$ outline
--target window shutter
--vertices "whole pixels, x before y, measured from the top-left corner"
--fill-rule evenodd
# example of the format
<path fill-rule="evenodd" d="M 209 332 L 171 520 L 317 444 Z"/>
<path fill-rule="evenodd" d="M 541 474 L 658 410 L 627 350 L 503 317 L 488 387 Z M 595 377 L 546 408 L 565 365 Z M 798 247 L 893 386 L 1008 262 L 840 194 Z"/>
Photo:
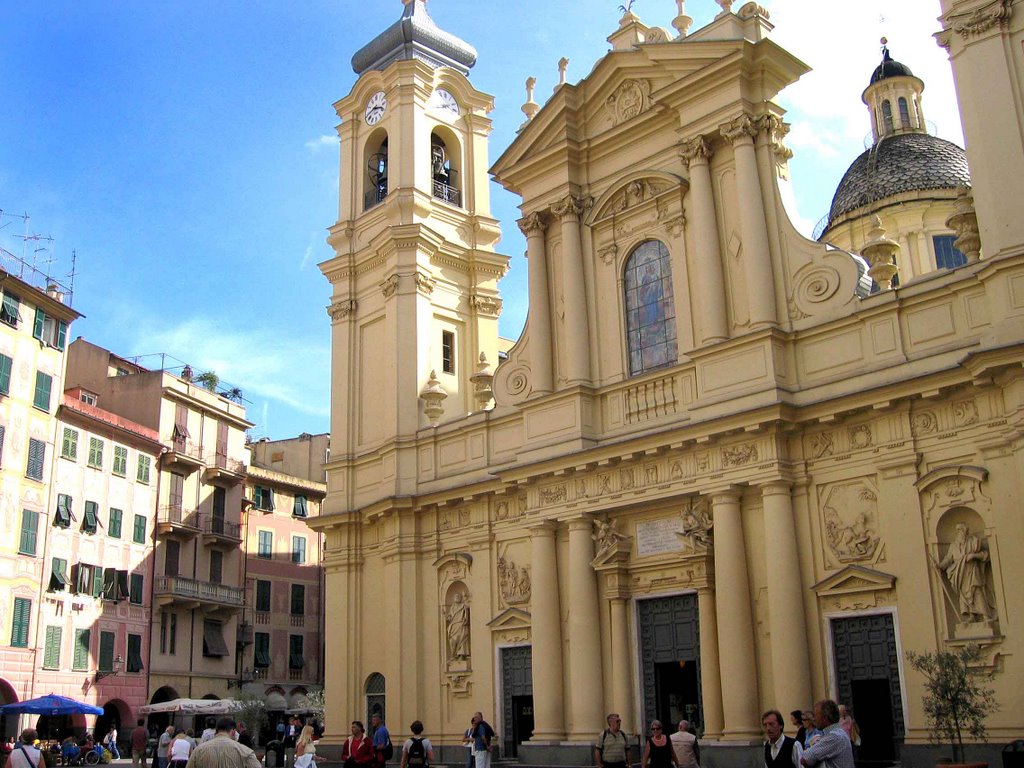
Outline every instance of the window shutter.
<path fill-rule="evenodd" d="M 303 669 L 304 665 L 303 642 L 305 638 L 301 635 L 289 635 L 289 669 L 295 670 L 299 670 Z"/>
<path fill-rule="evenodd" d="M 164 576 L 177 576 L 179 568 L 180 545 L 178 541 L 168 540 L 165 545 L 165 563 Z"/>
<path fill-rule="evenodd" d="M 3 446 L 5 434 L 5 426 L 0 425 L 0 463 L 2 463 Z"/>
<path fill-rule="evenodd" d="M 293 511 L 293 516 L 303 518 L 307 517 L 307 500 L 305 496 L 300 495 L 295 497 Z"/>
<path fill-rule="evenodd" d="M 77 460 L 77 448 L 78 432 L 70 428 L 64 427 L 63 434 L 61 452 L 62 457 L 72 460 Z"/>
<path fill-rule="evenodd" d="M 129 588 L 129 575 L 127 570 L 118 570 L 116 573 L 116 599 L 119 600 L 128 599 L 130 595 Z"/>
<path fill-rule="evenodd" d="M 26 476 L 32 479 L 39 481 L 43 480 L 43 475 L 45 456 L 45 442 L 30 437 L 26 472 Z"/>
<path fill-rule="evenodd" d="M 52 376 L 37 370 L 35 384 L 34 399 L 33 403 L 35 407 L 44 410 L 49 411 L 50 406 L 52 383 Z"/>
<path fill-rule="evenodd" d="M 78 671 L 87 669 L 89 665 L 90 629 L 80 629 L 75 631 L 73 662 L 73 669 Z"/>
<path fill-rule="evenodd" d="M 62 628 L 58 626 L 47 626 L 46 630 L 43 666 L 46 669 L 59 669 L 60 663 L 60 649 L 62 637 Z"/>
<path fill-rule="evenodd" d="M 21 532 L 19 546 L 19 552 L 23 554 L 35 555 L 37 544 L 38 512 L 27 510 L 23 510 Z"/>
<path fill-rule="evenodd" d="M 98 566 L 92 566 L 93 577 L 92 592 L 92 597 L 102 597 L 104 592 L 104 572 L 102 568 Z"/>
<path fill-rule="evenodd" d="M 0 355 L 0 393 L 5 394 L 9 394 L 13 359 L 5 355 Z"/>
<path fill-rule="evenodd" d="M 142 635 L 128 634 L 127 639 L 127 656 L 126 671 L 134 673 L 141 672 L 143 669 L 141 650 L 142 644 Z"/>
<path fill-rule="evenodd" d="M 271 609 L 271 582 L 266 580 L 256 580 L 256 610 L 262 612 L 269 612 Z"/>
<path fill-rule="evenodd" d="M 14 600 L 14 605 L 12 625 L 11 646 L 24 648 L 28 646 L 29 623 L 30 621 L 32 600 L 25 598 L 16 597 Z"/>
<path fill-rule="evenodd" d="M 66 342 L 68 327 L 68 323 L 65 321 L 58 321 L 58 327 L 56 343 L 56 347 L 61 350 L 64 350 Z"/>
<path fill-rule="evenodd" d="M 255 633 L 255 666 L 258 668 L 267 668 L 271 666 L 270 645 L 270 637 L 269 633 Z"/>
<path fill-rule="evenodd" d="M 293 615 L 300 615 L 304 614 L 305 608 L 305 586 L 300 584 L 291 584 L 291 600 L 290 613 Z"/>
<path fill-rule="evenodd" d="M 145 515 L 136 514 L 134 519 L 133 542 L 140 544 L 145 544 L 147 523 Z"/>
<path fill-rule="evenodd" d="M 129 601 L 133 604 L 141 605 L 143 602 L 143 597 L 144 577 L 142 574 L 132 573 L 130 576 Z"/>
<path fill-rule="evenodd" d="M 114 651 L 115 637 L 114 633 L 110 632 L 100 631 L 100 641 L 98 667 L 100 670 L 109 672 L 113 671 Z"/>
<path fill-rule="evenodd" d="M 46 316 L 43 310 L 37 307 L 35 310 L 35 314 L 33 330 L 33 337 L 43 342 L 44 328 Z"/>

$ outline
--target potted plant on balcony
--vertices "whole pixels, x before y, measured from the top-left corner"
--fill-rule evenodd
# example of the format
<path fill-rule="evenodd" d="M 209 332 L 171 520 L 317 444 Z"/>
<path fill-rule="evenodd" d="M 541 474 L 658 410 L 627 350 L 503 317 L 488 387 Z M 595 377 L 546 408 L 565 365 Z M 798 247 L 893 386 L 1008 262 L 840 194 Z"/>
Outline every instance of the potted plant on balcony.
<path fill-rule="evenodd" d="M 952 651 L 938 651 L 921 653 L 909 652 L 908 658 L 912 667 L 926 677 L 925 692 L 922 701 L 930 732 L 930 742 L 937 744 L 950 744 L 952 751 L 952 764 L 975 767 L 988 766 L 983 762 L 965 763 L 963 738 L 966 734 L 979 741 L 986 741 L 985 719 L 999 707 L 988 684 L 990 677 L 970 668 L 980 658 L 981 652 L 977 645 L 971 644 Z"/>

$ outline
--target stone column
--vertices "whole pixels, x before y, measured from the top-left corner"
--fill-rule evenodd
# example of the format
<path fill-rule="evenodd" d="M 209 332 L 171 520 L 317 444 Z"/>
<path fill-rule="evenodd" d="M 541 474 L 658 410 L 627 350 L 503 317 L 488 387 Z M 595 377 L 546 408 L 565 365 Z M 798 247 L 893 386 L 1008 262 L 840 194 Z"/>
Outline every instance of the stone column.
<path fill-rule="evenodd" d="M 597 578 L 591 563 L 594 557 L 592 533 L 593 525 L 589 515 L 569 520 L 569 538 L 568 589 L 569 595 L 568 638 L 571 651 L 569 662 L 572 681 L 569 692 L 572 716 L 568 735 L 571 740 L 592 739 L 593 723 L 602 721 L 606 713 L 602 712 L 604 704 L 600 622 Z"/>
<path fill-rule="evenodd" d="M 561 341 L 565 351 L 566 377 L 570 383 L 584 383 L 590 381 L 590 342 L 580 226 L 580 216 L 584 209 L 579 199 L 569 195 L 553 206 L 552 211 L 561 221 L 562 255 L 565 308 L 564 336 Z"/>
<path fill-rule="evenodd" d="M 773 704 L 784 712 L 806 708 L 812 699 L 808 645 L 803 600 L 803 586 L 800 573 L 798 545 L 789 482 L 774 482 L 761 486 L 764 514 L 769 623 L 774 691 Z"/>
<path fill-rule="evenodd" d="M 748 303 L 751 327 L 756 328 L 776 324 L 777 318 L 775 287 L 766 221 L 754 140 L 758 132 L 755 122 L 749 115 L 743 115 L 721 128 L 724 137 L 732 142 L 735 156 L 736 185 L 742 242 L 743 263 L 746 273 L 748 292 Z"/>
<path fill-rule="evenodd" d="M 533 696 L 535 726 L 531 742 L 555 742 L 564 739 L 562 635 L 556 559 L 555 524 L 546 521 L 531 527 L 532 563 L 531 615 Z"/>
<path fill-rule="evenodd" d="M 536 212 L 518 221 L 520 228 L 527 238 L 527 255 L 529 266 L 528 276 L 530 353 L 533 392 L 538 393 L 551 392 L 553 387 L 551 355 L 552 346 L 551 327 L 551 311 L 545 236 L 546 223 L 543 215 Z"/>
<path fill-rule="evenodd" d="M 704 738 L 710 740 L 719 740 L 723 734 L 722 692 L 716 607 L 714 593 L 709 587 L 698 590 L 698 610 L 700 634 L 700 648 L 701 688 L 703 711 Z"/>
<path fill-rule="evenodd" d="M 754 653 L 753 627 L 746 555 L 741 518 L 740 493 L 737 489 L 713 493 L 715 593 L 717 602 L 719 657 L 721 662 L 722 702 L 724 721 L 723 738 L 728 741 L 748 741 L 760 738 L 757 675 Z"/>
<path fill-rule="evenodd" d="M 610 618 L 611 630 L 611 650 L 612 698 L 608 703 L 608 711 L 618 711 L 622 719 L 622 728 L 630 733 L 638 732 L 639 723 L 635 722 L 633 710 L 634 694 L 631 679 L 631 663 L 621 663 L 632 658 L 629 639 L 628 600 L 623 597 L 612 597 L 611 602 Z"/>
<path fill-rule="evenodd" d="M 690 294 L 696 298 L 699 309 L 697 321 L 700 342 L 705 344 L 728 339 L 728 330 L 724 278 L 716 212 L 709 163 L 712 150 L 704 138 L 699 136 L 683 144 L 682 154 L 689 166 L 692 226 L 696 253 L 693 260 L 696 284 Z"/>

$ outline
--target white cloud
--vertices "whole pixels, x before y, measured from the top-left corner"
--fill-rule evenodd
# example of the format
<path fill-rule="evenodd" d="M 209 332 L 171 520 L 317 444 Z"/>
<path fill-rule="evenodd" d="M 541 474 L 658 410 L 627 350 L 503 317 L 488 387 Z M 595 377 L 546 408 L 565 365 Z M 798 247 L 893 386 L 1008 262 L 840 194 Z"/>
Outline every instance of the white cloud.
<path fill-rule="evenodd" d="M 325 148 L 334 147 L 339 144 L 339 139 L 337 135 L 322 135 L 317 138 L 306 142 L 305 145 L 307 149 L 314 153 L 316 153 Z"/>
<path fill-rule="evenodd" d="M 241 388 L 245 399 L 252 401 L 260 397 L 283 404 L 299 412 L 322 418 L 329 416 L 329 386 L 330 350 L 328 345 L 311 344 L 292 334 L 282 334 L 279 329 L 239 328 L 212 317 L 200 316 L 185 319 L 173 325 L 163 325 L 159 320 L 132 318 L 137 335 L 132 347 L 143 352 L 161 350 L 174 357 L 188 362 L 195 370 L 213 371 L 224 381 Z"/>

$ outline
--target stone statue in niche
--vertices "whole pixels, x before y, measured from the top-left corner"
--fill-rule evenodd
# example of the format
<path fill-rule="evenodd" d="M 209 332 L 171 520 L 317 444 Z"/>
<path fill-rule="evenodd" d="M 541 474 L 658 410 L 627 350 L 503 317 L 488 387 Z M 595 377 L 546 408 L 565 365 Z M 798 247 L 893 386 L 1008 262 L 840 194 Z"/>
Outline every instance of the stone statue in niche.
<path fill-rule="evenodd" d="M 606 521 L 598 519 L 594 519 L 595 531 L 593 538 L 596 544 L 597 552 L 597 557 L 609 551 L 618 546 L 618 544 L 627 538 L 627 537 L 616 529 L 616 520 Z"/>
<path fill-rule="evenodd" d="M 958 635 L 964 634 L 965 625 L 988 625 L 996 616 L 990 593 L 987 565 L 989 561 L 988 545 L 980 537 L 970 532 L 967 523 L 961 522 L 956 525 L 954 539 L 949 545 L 942 560 L 933 560 L 933 564 L 938 572 L 944 595 L 959 619 Z"/>
<path fill-rule="evenodd" d="M 682 527 L 677 533 L 686 548 L 692 552 L 707 551 L 711 544 L 711 535 L 713 524 L 708 513 L 707 500 L 692 501 L 681 511 Z"/>
<path fill-rule="evenodd" d="M 453 601 L 446 611 L 448 657 L 450 661 L 469 659 L 470 638 L 469 607 L 462 591 L 456 591 L 453 596 Z"/>
<path fill-rule="evenodd" d="M 531 595 L 531 580 L 526 566 L 519 567 L 510 559 L 500 556 L 498 562 L 498 578 L 501 597 L 507 605 L 515 605 L 528 602 Z"/>

